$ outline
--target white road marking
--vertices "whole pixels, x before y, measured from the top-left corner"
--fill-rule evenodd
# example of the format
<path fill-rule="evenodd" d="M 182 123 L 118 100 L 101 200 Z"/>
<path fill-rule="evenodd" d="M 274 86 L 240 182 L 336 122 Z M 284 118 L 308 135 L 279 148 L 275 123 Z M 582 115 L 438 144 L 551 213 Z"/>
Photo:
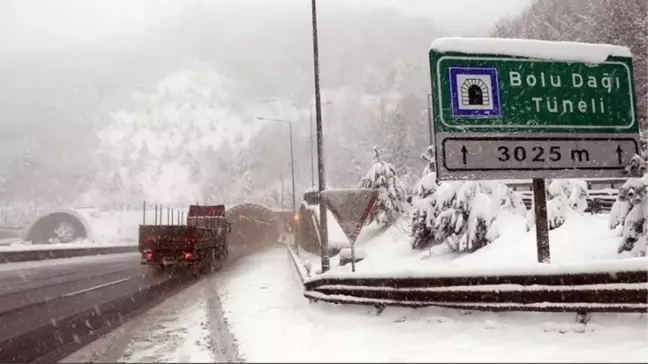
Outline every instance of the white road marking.
<path fill-rule="evenodd" d="M 121 283 L 130 280 L 130 276 L 129 278 L 122 279 L 96 286 L 81 290 L 63 295 L 62 294 L 61 298 L 66 297 L 68 297 L 83 293 L 94 290 Z"/>

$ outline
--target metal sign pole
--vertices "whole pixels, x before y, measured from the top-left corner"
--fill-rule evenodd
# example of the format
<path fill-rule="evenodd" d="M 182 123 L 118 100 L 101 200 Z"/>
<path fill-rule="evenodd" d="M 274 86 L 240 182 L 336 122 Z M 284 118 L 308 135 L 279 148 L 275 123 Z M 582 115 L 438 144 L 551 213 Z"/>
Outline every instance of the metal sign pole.
<path fill-rule="evenodd" d="M 321 267 L 322 273 L 328 271 L 330 267 L 328 245 L 327 211 L 326 206 L 322 200 L 321 194 L 325 189 L 324 149 L 323 144 L 323 133 L 322 122 L 320 88 L 318 37 L 317 26 L 316 0 L 311 0 L 312 16 L 313 59 L 314 63 L 314 77 L 316 109 L 316 127 L 318 167 L 318 188 L 320 195 L 319 209 L 321 245 Z"/>
<path fill-rule="evenodd" d="M 550 263 L 550 251 L 548 227 L 547 208 L 546 200 L 545 181 L 544 179 L 533 179 L 533 192 L 536 226 L 537 254 L 537 259 L 539 263 Z"/>

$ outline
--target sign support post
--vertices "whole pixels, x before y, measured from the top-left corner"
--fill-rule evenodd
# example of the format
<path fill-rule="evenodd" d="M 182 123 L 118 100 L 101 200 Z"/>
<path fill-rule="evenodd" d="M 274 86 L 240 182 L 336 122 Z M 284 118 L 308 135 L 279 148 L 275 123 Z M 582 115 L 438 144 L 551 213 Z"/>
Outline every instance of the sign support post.
<path fill-rule="evenodd" d="M 532 181 L 534 204 L 534 208 L 536 224 L 537 259 L 538 263 L 550 263 L 550 252 L 548 222 L 546 198 L 546 194 L 545 179 L 536 178 Z"/>

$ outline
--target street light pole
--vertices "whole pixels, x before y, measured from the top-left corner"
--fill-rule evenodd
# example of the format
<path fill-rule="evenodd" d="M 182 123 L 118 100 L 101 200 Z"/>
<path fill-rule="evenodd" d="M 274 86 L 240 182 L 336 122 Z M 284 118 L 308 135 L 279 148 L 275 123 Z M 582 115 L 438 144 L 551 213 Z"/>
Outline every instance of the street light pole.
<path fill-rule="evenodd" d="M 311 102 L 309 111 L 310 115 L 309 123 L 310 133 L 309 140 L 309 144 L 311 163 L 311 182 L 312 182 L 311 186 L 314 187 L 315 185 L 315 181 L 314 183 L 315 178 L 314 155 L 313 147 L 314 145 L 313 136 L 313 132 L 312 128 L 313 124 L 313 114 L 312 112 L 315 105 Z M 327 101 L 321 104 L 325 105 L 330 104 L 331 104 L 331 101 Z"/>
<path fill-rule="evenodd" d="M 292 201 L 293 209 L 294 214 L 296 212 L 295 179 L 294 158 L 293 145 L 292 122 L 287 120 L 270 118 L 260 117 L 255 118 L 259 120 L 276 122 L 286 124 L 289 126 L 289 144 L 290 148 L 291 168 L 291 173 Z"/>
<path fill-rule="evenodd" d="M 309 149 L 310 153 L 311 169 L 311 186 L 314 187 L 315 185 L 315 181 L 314 183 L 315 177 L 314 164 L 315 164 L 314 160 L 313 143 L 313 105 L 311 104 L 309 110 L 310 115 L 309 122 L 309 127 L 310 131 L 309 138 Z"/>
<path fill-rule="evenodd" d="M 296 210 L 296 196 L 295 173 L 295 169 L 294 156 L 293 143 L 292 122 L 287 120 L 261 117 L 257 117 L 256 119 L 259 120 L 275 122 L 286 124 L 289 126 L 289 138 L 291 165 L 291 178 L 292 200 L 293 222 L 293 233 L 297 232 L 296 231 L 296 226 L 295 217 L 297 213 Z"/>
<path fill-rule="evenodd" d="M 312 16 L 313 59 L 314 63 L 314 83 L 315 91 L 316 113 L 317 148 L 318 156 L 319 207 L 321 248 L 321 267 L 322 273 L 328 271 L 330 266 L 328 252 L 328 239 L 327 216 L 327 210 L 322 198 L 322 193 L 325 189 L 324 151 L 323 146 L 323 135 L 320 94 L 319 61 L 316 6 L 316 0 L 311 0 Z"/>
<path fill-rule="evenodd" d="M 292 196 L 292 202 L 293 218 L 293 222 L 296 214 L 296 207 L 295 184 L 295 178 L 294 161 L 293 144 L 292 123 L 288 122 L 289 129 L 290 147 L 291 169 L 291 174 Z M 293 227 L 293 233 L 295 233 L 294 225 Z"/>

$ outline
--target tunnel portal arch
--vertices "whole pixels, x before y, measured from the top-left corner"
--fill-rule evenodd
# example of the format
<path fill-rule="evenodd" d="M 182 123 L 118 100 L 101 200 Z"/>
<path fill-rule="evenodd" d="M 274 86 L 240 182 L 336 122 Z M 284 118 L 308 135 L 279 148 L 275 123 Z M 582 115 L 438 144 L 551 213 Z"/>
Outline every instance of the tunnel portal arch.
<path fill-rule="evenodd" d="M 79 213 L 71 209 L 61 209 L 48 212 L 38 217 L 26 227 L 23 233 L 24 240 L 32 242 L 32 244 L 47 244 L 57 241 L 65 243 L 77 240 L 89 238 L 91 235 L 91 229 L 87 220 Z"/>
<path fill-rule="evenodd" d="M 226 210 L 226 218 L 232 225 L 232 229 L 228 236 L 228 243 L 230 251 L 241 252 L 242 255 L 264 250 L 272 246 L 278 242 L 282 231 L 280 220 L 275 212 L 267 207 L 259 204 L 249 203 L 243 203 Z"/>

